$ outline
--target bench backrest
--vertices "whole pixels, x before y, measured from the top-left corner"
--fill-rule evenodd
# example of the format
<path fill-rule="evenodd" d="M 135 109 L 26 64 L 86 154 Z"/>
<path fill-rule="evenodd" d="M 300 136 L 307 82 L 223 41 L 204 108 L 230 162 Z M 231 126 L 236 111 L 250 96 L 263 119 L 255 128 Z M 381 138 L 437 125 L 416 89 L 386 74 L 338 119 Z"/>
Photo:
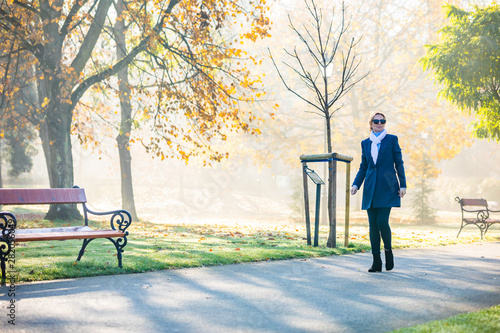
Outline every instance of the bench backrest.
<path fill-rule="evenodd" d="M 472 206 L 483 207 L 487 207 L 487 200 L 485 199 L 466 199 L 462 198 L 461 200 L 460 198 L 460 204 L 463 206 Z"/>
<path fill-rule="evenodd" d="M 37 204 L 61 204 L 84 203 L 88 202 L 83 188 L 53 188 L 51 189 L 0 189 L 0 205 L 14 205 Z"/>

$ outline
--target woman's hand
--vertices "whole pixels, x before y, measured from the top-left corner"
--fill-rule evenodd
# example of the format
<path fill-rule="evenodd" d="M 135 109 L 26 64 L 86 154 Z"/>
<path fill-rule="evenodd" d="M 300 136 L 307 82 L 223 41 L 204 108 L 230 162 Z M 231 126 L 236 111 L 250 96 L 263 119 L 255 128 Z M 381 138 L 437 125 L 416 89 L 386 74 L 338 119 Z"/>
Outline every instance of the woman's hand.
<path fill-rule="evenodd" d="M 351 194 L 354 195 L 356 194 L 358 190 L 357 186 L 352 186 L 351 189 Z"/>
<path fill-rule="evenodd" d="M 406 189 L 405 188 L 401 188 L 399 191 L 399 195 L 402 199 L 406 193 Z"/>

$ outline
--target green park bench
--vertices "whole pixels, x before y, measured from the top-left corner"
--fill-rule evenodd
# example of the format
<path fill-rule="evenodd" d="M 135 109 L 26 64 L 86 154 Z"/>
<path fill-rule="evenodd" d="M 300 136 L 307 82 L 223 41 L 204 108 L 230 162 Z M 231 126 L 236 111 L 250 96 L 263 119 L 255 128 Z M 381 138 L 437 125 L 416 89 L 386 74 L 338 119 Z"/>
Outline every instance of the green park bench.
<path fill-rule="evenodd" d="M 500 213 L 500 211 L 491 210 L 489 209 L 487 200 L 483 199 L 467 199 L 456 197 L 456 201 L 460 204 L 461 208 L 462 216 L 461 226 L 457 236 L 458 237 L 463 228 L 468 225 L 473 225 L 477 226 L 480 230 L 481 234 L 481 240 L 486 233 L 491 225 L 498 223 L 500 223 L 500 219 L 491 219 L 490 214 L 493 213 Z"/>
<path fill-rule="evenodd" d="M 128 228 L 132 222 L 131 215 L 125 210 L 118 210 L 106 212 L 95 212 L 88 209 L 86 205 L 87 199 L 83 188 L 76 187 L 70 188 L 30 189 L 0 189 L 0 205 L 36 205 L 59 204 L 83 204 L 84 225 L 71 227 L 27 229 L 16 229 L 17 225 L 16 217 L 11 212 L 0 212 L 0 260 L 2 275 L 2 284 L 6 281 L 6 264 L 11 260 L 15 260 L 15 243 L 35 241 L 70 240 L 82 239 L 83 243 L 76 260 L 79 261 L 85 252 L 86 247 L 93 239 L 105 238 L 111 241 L 117 250 L 118 266 L 122 268 L 122 252 L 127 243 Z M 91 229 L 88 225 L 88 214 L 100 216 L 110 215 L 110 229 L 98 230 Z"/>

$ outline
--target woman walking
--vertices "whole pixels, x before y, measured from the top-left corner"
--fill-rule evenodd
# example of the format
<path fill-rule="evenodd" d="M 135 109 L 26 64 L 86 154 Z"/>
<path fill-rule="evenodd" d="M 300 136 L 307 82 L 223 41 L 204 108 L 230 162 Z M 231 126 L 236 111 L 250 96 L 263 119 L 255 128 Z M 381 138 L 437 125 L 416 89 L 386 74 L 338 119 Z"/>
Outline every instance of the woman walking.
<path fill-rule="evenodd" d="M 370 137 L 361 142 L 362 154 L 360 168 L 354 180 L 351 190 L 352 195 L 356 194 L 358 190 L 364 182 L 362 202 L 362 209 L 367 211 L 369 223 L 369 230 L 373 259 L 372 267 L 367 271 L 372 272 L 378 272 L 382 271 L 381 248 L 381 237 L 384 244 L 386 264 L 386 271 L 394 268 L 394 261 L 391 242 L 391 230 L 389 224 L 389 216 L 392 207 L 401 207 L 401 199 L 406 193 L 406 181 L 401 150 L 397 136 L 389 134 L 385 131 L 386 118 L 382 113 L 376 112 L 369 117 Z"/>

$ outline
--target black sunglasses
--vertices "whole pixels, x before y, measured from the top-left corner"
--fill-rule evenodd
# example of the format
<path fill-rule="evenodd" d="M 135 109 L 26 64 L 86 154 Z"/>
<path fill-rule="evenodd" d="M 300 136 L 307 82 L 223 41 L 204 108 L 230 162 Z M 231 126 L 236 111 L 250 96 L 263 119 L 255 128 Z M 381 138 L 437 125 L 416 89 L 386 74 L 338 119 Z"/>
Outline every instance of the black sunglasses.
<path fill-rule="evenodd" d="M 386 122 L 386 120 L 384 119 L 374 119 L 371 121 L 375 124 L 380 124 L 378 123 L 382 124 L 385 124 Z"/>

